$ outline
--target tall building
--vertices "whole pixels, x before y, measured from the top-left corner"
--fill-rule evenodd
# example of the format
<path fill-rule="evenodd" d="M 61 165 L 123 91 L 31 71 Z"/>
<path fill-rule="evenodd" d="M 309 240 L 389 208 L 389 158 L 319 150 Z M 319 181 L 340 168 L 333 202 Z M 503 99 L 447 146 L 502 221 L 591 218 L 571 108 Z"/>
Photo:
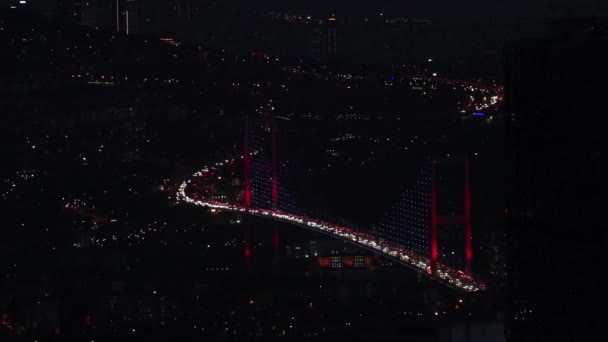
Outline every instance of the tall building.
<path fill-rule="evenodd" d="M 513 42 L 506 47 L 505 100 L 506 156 L 507 160 L 506 183 L 507 194 L 505 211 L 508 217 L 508 265 L 510 306 L 506 328 L 508 341 L 596 341 L 594 331 L 598 326 L 599 312 L 603 311 L 603 276 L 606 268 L 600 262 L 604 240 L 599 220 L 604 206 L 600 188 L 604 181 L 599 169 L 603 152 L 600 137 L 605 129 L 601 119 L 606 115 L 605 92 L 608 75 L 608 35 L 601 21 L 569 21 L 556 23 L 556 33 L 550 36 Z"/>
<path fill-rule="evenodd" d="M 313 59 L 318 60 L 322 59 L 323 37 L 323 33 L 319 26 L 315 26 L 312 31 L 311 33 L 310 46 L 310 55 Z"/>
<path fill-rule="evenodd" d="M 95 13 L 98 18 L 95 26 L 100 26 L 107 29 L 110 28 L 114 31 L 124 34 L 135 34 L 140 33 L 140 14 L 139 1 L 135 0 L 114 0 L 110 1 L 100 0 L 84 0 L 90 8 L 94 8 Z"/>
<path fill-rule="evenodd" d="M 324 20 L 320 20 L 316 21 L 310 33 L 309 37 L 310 41 L 309 50 L 310 57 L 315 60 L 324 60 L 333 59 L 336 57 L 338 48 L 337 39 L 337 24 L 338 22 L 336 17 L 332 16 Z"/>
<path fill-rule="evenodd" d="M 177 21 L 181 23 L 188 22 L 191 20 L 192 11 L 191 4 L 191 0 L 178 0 L 176 3 L 176 9 Z"/>
<path fill-rule="evenodd" d="M 336 40 L 337 20 L 335 17 L 330 17 L 326 19 L 317 21 L 313 27 L 309 37 L 310 39 L 310 58 L 317 60 L 326 60 L 335 58 L 337 53 L 338 45 Z"/>
<path fill-rule="evenodd" d="M 139 12 L 138 1 L 134 0 L 128 0 L 126 4 L 125 15 L 124 13 L 125 21 L 125 34 L 136 34 L 140 32 L 139 25 L 139 19 L 140 21 Z"/>
<path fill-rule="evenodd" d="M 337 27 L 337 18 L 332 16 L 327 19 L 325 23 L 324 34 L 325 40 L 324 38 L 325 44 L 325 52 L 326 57 L 330 59 L 335 57 L 337 53 L 337 39 L 336 35 Z"/>

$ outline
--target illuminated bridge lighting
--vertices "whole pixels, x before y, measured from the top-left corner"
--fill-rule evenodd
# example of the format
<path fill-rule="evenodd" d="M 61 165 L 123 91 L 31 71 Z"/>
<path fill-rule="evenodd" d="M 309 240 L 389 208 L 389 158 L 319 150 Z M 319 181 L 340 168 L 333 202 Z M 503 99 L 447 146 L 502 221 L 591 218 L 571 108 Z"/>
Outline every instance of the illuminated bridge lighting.
<path fill-rule="evenodd" d="M 217 179 L 216 175 L 219 171 L 221 166 L 235 165 L 235 159 L 231 159 L 229 163 L 218 163 L 213 168 L 205 167 L 196 173 L 189 179 L 183 182 L 178 189 L 176 196 L 178 201 L 212 209 L 233 212 L 244 213 L 254 216 L 267 218 L 302 227 L 346 241 L 407 266 L 418 271 L 428 275 L 437 281 L 453 288 L 466 292 L 473 292 L 485 290 L 485 285 L 464 272 L 449 267 L 441 263 L 437 263 L 437 272 L 433 277 L 431 267 L 431 259 L 416 252 L 423 250 L 421 245 L 418 249 L 415 245 L 404 245 L 387 241 L 380 237 L 349 227 L 328 222 L 304 215 L 291 213 L 276 209 L 250 207 L 247 211 L 243 205 L 227 203 L 203 195 L 209 194 L 209 190 L 204 190 L 197 189 L 197 193 L 204 196 L 187 195 L 186 190 L 192 184 L 192 178 Z"/>

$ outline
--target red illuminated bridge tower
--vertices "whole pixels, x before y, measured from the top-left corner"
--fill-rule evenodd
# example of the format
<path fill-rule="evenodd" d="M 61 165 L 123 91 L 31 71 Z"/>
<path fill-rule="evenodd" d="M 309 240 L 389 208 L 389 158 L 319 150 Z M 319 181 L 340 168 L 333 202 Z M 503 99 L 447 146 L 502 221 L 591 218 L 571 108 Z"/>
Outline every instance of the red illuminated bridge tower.
<path fill-rule="evenodd" d="M 270 188 L 272 199 L 271 205 L 273 210 L 277 209 L 279 191 L 278 190 L 278 163 L 277 140 L 277 127 L 276 116 L 272 113 L 275 109 L 271 99 L 268 104 L 261 106 L 255 111 L 265 119 L 270 132 L 271 138 L 271 188 Z M 243 172 L 244 199 L 244 203 L 246 211 L 250 210 L 252 197 L 251 188 L 251 152 L 249 138 L 249 117 L 245 116 L 243 151 L 243 164 L 244 168 Z"/>
<path fill-rule="evenodd" d="M 244 197 L 244 202 L 245 212 L 249 212 L 251 204 L 251 190 L 250 167 L 250 158 L 249 135 L 249 120 L 247 116 L 245 116 L 244 121 L 243 160 L 243 175 Z M 244 257 L 249 267 L 249 263 L 251 255 L 250 228 L 248 223 L 246 220 L 245 225 L 245 234 Z"/>
<path fill-rule="evenodd" d="M 277 140 L 277 124 L 275 115 L 272 113 L 275 108 L 270 99 L 268 104 L 259 107 L 255 112 L 265 119 L 269 128 L 271 136 L 271 188 L 272 210 L 277 210 L 278 204 L 278 163 Z M 251 181 L 251 151 L 249 139 L 249 132 L 250 126 L 249 118 L 246 114 L 244 128 L 243 155 L 244 203 L 245 211 L 250 212 L 252 196 Z M 275 228 L 273 241 L 275 252 L 275 262 L 278 262 L 279 246 L 279 237 L 278 228 L 275 223 Z M 249 234 L 246 236 L 245 256 L 249 257 L 251 254 L 249 239 Z"/>
<path fill-rule="evenodd" d="M 272 172 L 271 178 L 272 208 L 273 210 L 277 210 L 278 192 L 278 172 L 277 139 L 277 125 L 276 120 L 274 116 L 270 116 L 270 122 L 272 153 L 272 164 L 271 168 Z M 279 235 L 278 226 L 276 222 L 274 224 L 273 247 L 274 245 L 274 270 L 278 272 L 279 266 Z"/>
<path fill-rule="evenodd" d="M 440 215 L 438 211 L 438 183 L 437 168 L 441 165 L 456 162 L 453 160 L 434 161 L 432 165 L 431 196 L 431 223 L 430 227 L 431 247 L 431 273 L 436 276 L 439 253 L 438 240 L 438 225 L 462 225 L 464 232 L 465 267 L 464 271 L 468 274 L 471 274 L 472 253 L 471 234 L 471 201 L 470 188 L 469 165 L 468 160 L 465 158 L 458 161 L 462 163 L 464 170 L 463 184 L 464 188 L 464 202 L 462 215 Z"/>

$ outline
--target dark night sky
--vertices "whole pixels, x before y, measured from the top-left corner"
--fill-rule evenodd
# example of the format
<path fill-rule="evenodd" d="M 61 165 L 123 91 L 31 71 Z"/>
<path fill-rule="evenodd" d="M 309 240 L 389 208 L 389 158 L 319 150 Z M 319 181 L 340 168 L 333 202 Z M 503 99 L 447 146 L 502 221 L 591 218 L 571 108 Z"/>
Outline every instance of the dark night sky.
<path fill-rule="evenodd" d="M 291 10 L 304 14 L 308 13 L 326 15 L 333 10 L 337 15 L 344 14 L 368 15 L 381 12 L 402 16 L 456 21 L 461 20 L 478 20 L 483 21 L 502 20 L 514 17 L 546 17 L 556 12 L 550 8 L 557 5 L 570 3 L 575 9 L 585 9 L 587 13 L 595 12 L 605 17 L 608 13 L 608 6 L 605 0 L 463 0 L 459 1 L 449 0 L 292 0 L 288 1 L 280 0 L 260 0 L 256 1 L 244 0 L 230 0 L 226 2 L 233 2 L 259 8 Z M 603 7 L 602 11 L 597 10 Z"/>

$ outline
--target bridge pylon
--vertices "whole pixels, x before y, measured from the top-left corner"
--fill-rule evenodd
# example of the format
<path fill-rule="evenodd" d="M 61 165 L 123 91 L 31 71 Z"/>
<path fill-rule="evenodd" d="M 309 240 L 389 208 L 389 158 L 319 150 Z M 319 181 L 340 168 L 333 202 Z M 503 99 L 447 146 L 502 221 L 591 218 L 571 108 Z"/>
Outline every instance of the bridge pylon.
<path fill-rule="evenodd" d="M 250 159 L 249 136 L 249 120 L 248 116 L 245 116 L 244 122 L 243 157 L 243 173 L 244 199 L 244 203 L 245 209 L 248 213 L 251 203 L 251 192 L 250 169 Z"/>
<path fill-rule="evenodd" d="M 434 277 L 437 272 L 437 266 L 439 254 L 438 237 L 438 226 L 444 224 L 458 224 L 463 226 L 464 230 L 464 239 L 465 259 L 464 272 L 471 274 L 472 270 L 471 213 L 471 203 L 470 184 L 469 163 L 467 157 L 456 160 L 434 160 L 432 164 L 431 197 L 431 222 L 430 229 L 431 273 Z M 464 171 L 463 185 L 464 187 L 464 198 L 463 213 L 460 215 L 450 216 L 440 215 L 438 211 L 438 182 L 437 169 L 440 164 L 444 164 L 455 161 L 462 163 Z"/>

